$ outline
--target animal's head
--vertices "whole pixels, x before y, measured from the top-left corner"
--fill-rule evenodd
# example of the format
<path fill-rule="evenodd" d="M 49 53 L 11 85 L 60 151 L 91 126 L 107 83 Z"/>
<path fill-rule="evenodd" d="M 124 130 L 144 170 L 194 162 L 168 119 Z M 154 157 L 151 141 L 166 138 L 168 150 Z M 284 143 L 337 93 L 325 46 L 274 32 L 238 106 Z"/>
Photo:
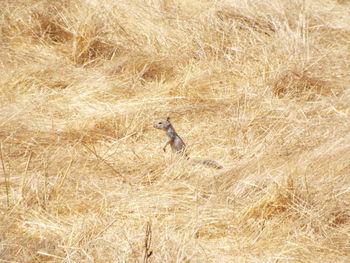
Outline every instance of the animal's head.
<path fill-rule="evenodd" d="M 166 120 L 162 120 L 158 122 L 156 122 L 153 126 L 154 128 L 166 130 L 171 124 L 170 121 L 170 117 L 166 117 L 168 118 Z"/>

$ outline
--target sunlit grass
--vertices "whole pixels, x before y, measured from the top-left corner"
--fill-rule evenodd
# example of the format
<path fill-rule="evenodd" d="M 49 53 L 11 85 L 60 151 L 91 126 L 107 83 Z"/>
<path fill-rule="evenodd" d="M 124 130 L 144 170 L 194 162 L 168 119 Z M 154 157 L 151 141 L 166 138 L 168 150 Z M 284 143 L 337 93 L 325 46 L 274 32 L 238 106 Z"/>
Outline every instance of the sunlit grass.
<path fill-rule="evenodd" d="M 349 112 L 350 102 L 350 10 L 348 1 L 305 1 L 279 0 L 257 1 L 173 1 L 159 0 L 106 1 L 91 0 L 39 1 L 3 0 L 0 11 L 0 143 L 1 147 L 0 178 L 0 259 L 6 262 L 349 262 L 350 242 L 350 135 Z M 187 146 L 189 155 L 195 159 L 212 159 L 223 165 L 223 170 L 211 169 L 162 151 L 165 134 L 153 128 L 153 123 L 169 116 Z"/>

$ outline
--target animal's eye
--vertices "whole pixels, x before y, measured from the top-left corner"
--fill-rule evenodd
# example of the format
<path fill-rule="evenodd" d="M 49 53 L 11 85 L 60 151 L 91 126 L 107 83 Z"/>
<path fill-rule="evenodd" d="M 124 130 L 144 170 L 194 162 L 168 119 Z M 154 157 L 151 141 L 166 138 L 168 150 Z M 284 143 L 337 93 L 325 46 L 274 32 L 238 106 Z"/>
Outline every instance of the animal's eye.
<path fill-rule="evenodd" d="M 162 124 L 162 122 L 157 123 L 160 124 Z"/>

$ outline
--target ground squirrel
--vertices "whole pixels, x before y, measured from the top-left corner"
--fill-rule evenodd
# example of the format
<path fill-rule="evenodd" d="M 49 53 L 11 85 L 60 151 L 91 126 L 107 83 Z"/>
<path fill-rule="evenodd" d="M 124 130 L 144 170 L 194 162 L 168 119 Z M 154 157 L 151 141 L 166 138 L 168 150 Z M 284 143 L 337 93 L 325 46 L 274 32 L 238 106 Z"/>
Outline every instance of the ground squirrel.
<path fill-rule="evenodd" d="M 167 146 L 170 144 L 172 151 L 179 154 L 183 155 L 186 159 L 190 159 L 188 155 L 186 153 L 186 146 L 184 142 L 179 135 L 178 135 L 170 121 L 170 120 L 169 116 L 166 120 L 162 120 L 154 124 L 154 128 L 161 129 L 163 129 L 166 133 L 168 137 L 168 139 L 163 147 L 163 151 L 165 152 Z M 222 169 L 223 167 L 215 161 L 213 160 L 198 160 L 192 159 L 190 160 L 196 163 L 200 163 L 217 169 Z"/>

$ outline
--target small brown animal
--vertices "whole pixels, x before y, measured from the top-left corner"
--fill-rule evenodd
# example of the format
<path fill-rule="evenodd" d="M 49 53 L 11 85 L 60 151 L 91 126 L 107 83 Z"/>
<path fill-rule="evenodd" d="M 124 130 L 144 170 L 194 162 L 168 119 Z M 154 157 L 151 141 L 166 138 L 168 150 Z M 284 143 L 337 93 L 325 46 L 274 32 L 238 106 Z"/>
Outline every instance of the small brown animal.
<path fill-rule="evenodd" d="M 178 135 L 170 121 L 170 120 L 169 116 L 166 120 L 162 120 L 154 124 L 154 128 L 161 129 L 165 131 L 168 138 L 168 139 L 163 147 L 163 151 L 165 152 L 167 146 L 170 144 L 172 151 L 176 153 L 180 154 L 184 156 L 188 159 L 191 159 L 187 156 L 186 151 L 186 146 L 184 142 L 179 135 Z M 191 160 L 197 163 L 203 164 L 217 169 L 222 169 L 223 167 L 215 161 L 213 160 Z"/>

